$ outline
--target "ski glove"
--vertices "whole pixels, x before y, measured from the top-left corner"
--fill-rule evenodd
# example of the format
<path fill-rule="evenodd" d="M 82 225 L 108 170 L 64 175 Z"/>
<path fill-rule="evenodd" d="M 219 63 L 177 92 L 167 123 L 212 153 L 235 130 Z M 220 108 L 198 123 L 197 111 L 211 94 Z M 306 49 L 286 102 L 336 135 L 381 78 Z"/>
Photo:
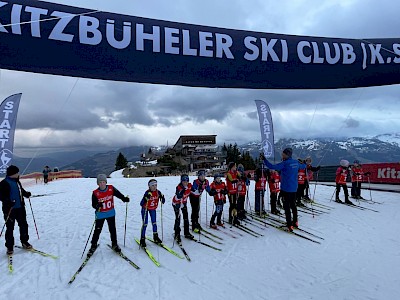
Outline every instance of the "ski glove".
<path fill-rule="evenodd" d="M 175 204 L 173 204 L 174 209 L 179 210 L 179 209 L 181 206 L 181 204 L 179 203 Z"/>
<path fill-rule="evenodd" d="M 102 203 L 98 202 L 95 209 L 96 209 L 96 211 L 100 210 L 101 206 L 102 208 Z"/>
<path fill-rule="evenodd" d="M 129 202 L 130 200 L 131 199 L 127 196 L 123 198 L 122 201 L 125 202 Z"/>
<path fill-rule="evenodd" d="M 31 196 L 31 192 L 27 192 L 26 195 L 27 198 L 30 198 Z"/>
<path fill-rule="evenodd" d="M 160 191 L 159 198 L 159 199 L 162 203 L 163 205 L 165 202 L 165 197 Z"/>

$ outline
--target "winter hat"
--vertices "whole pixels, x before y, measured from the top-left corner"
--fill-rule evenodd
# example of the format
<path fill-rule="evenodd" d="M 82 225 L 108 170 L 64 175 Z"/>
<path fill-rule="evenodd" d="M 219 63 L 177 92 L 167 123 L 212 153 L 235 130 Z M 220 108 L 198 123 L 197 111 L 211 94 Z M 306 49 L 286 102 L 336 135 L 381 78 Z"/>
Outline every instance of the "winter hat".
<path fill-rule="evenodd" d="M 240 172 L 244 172 L 244 166 L 241 164 L 239 164 L 237 168 L 238 171 Z"/>
<path fill-rule="evenodd" d="M 290 157 L 291 157 L 293 152 L 292 148 L 285 148 L 283 151 L 283 153 Z"/>
<path fill-rule="evenodd" d="M 340 163 L 341 166 L 344 167 L 348 167 L 349 165 L 349 161 L 345 160 L 341 160 Z"/>
<path fill-rule="evenodd" d="M 101 181 L 105 181 L 107 184 L 107 176 L 104 174 L 99 174 L 97 177 L 97 184 L 101 183 L 99 182 Z"/>
<path fill-rule="evenodd" d="M 9 176 L 15 175 L 15 174 L 19 173 L 19 169 L 18 167 L 14 165 L 10 165 L 7 169 L 6 171 L 6 175 Z"/>
<path fill-rule="evenodd" d="M 354 160 L 353 164 L 354 162 L 354 164 L 358 164 L 359 166 L 360 162 L 359 160 Z"/>
<path fill-rule="evenodd" d="M 199 176 L 205 176 L 206 174 L 205 170 L 199 170 L 197 174 Z"/>

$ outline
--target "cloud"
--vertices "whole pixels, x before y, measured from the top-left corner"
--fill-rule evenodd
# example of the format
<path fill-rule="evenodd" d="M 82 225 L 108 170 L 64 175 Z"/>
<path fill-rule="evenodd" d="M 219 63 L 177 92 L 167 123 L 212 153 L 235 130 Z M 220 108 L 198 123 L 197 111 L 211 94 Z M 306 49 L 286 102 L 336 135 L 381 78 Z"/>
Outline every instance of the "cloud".
<path fill-rule="evenodd" d="M 355 128 L 359 127 L 360 123 L 360 122 L 352 118 L 349 118 L 344 121 L 346 129 L 347 128 Z"/>

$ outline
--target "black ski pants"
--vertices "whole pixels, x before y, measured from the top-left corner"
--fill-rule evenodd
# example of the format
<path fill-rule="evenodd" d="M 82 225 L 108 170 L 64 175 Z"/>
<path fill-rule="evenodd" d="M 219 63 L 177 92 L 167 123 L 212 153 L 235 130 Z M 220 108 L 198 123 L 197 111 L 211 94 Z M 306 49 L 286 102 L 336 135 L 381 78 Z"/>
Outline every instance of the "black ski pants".
<path fill-rule="evenodd" d="M 179 208 L 175 205 L 173 205 L 174 210 L 175 214 L 175 218 L 174 229 L 175 235 L 179 235 L 181 230 L 180 225 L 181 214 L 180 213 L 180 208 Z M 182 212 L 184 227 L 184 235 L 189 234 L 189 223 L 188 216 L 187 205 L 186 204 L 182 204 L 181 212 Z"/>
<path fill-rule="evenodd" d="M 117 237 L 115 221 L 115 216 L 107 218 L 99 219 L 98 218 L 95 222 L 95 228 L 91 242 L 92 246 L 96 246 L 98 242 L 105 220 L 107 220 L 109 230 L 111 239 L 112 245 L 116 245 L 117 243 Z"/>
<path fill-rule="evenodd" d="M 298 216 L 296 204 L 296 192 L 291 192 L 281 191 L 280 194 L 282 196 L 283 202 L 283 208 L 284 206 L 286 220 L 287 226 L 292 226 L 297 222 L 298 218 Z M 293 214 L 293 218 L 292 220 L 292 216 Z"/>
<path fill-rule="evenodd" d="M 13 233 L 14 231 L 15 221 L 19 222 L 18 223 L 20 234 L 20 239 L 21 243 L 28 242 L 29 238 L 28 231 L 28 224 L 26 218 L 26 211 L 24 206 L 18 208 L 13 208 L 10 210 L 7 206 L 7 209 L 3 209 L 4 219 L 6 220 L 5 245 L 7 248 L 12 249 L 14 245 L 14 237 Z M 7 220 L 8 213 L 9 216 Z"/>

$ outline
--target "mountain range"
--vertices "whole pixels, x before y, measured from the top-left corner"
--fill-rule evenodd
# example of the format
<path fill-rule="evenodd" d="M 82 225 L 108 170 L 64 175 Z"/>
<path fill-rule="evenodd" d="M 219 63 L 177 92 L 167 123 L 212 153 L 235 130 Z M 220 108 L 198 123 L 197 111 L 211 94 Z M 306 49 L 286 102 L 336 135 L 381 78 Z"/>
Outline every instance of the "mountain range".
<path fill-rule="evenodd" d="M 275 162 L 280 161 L 280 154 L 283 149 L 287 147 L 293 147 L 293 156 L 296 158 L 303 158 L 310 156 L 313 161 L 313 165 L 330 166 L 338 165 L 341 159 L 346 159 L 352 163 L 356 158 L 362 163 L 385 162 L 400 162 L 400 133 L 384 134 L 372 137 L 356 137 L 339 139 L 337 138 L 321 138 L 298 140 L 300 139 L 280 139 L 275 142 Z M 120 152 L 126 157 L 128 161 L 134 162 L 140 159 L 141 154 L 146 153 L 151 146 L 132 146 L 100 153 L 86 150 L 57 152 L 35 157 L 35 159 L 14 157 L 14 164 L 18 165 L 24 172 L 25 174 L 33 172 L 41 172 L 46 164 L 51 168 L 58 167 L 62 170 L 71 169 L 77 169 L 82 170 L 85 177 L 94 177 L 101 173 L 109 174 L 114 171 L 116 159 Z M 242 145 L 238 145 L 241 151 L 249 151 L 253 158 L 259 157 L 261 146 L 261 142 L 250 142 Z M 167 148 L 163 145 L 158 147 L 151 147 L 153 152 L 162 153 Z"/>
<path fill-rule="evenodd" d="M 275 162 L 280 161 L 281 151 L 287 147 L 293 148 L 293 157 L 298 158 L 305 158 L 309 156 L 313 159 L 313 165 L 329 166 L 334 165 L 338 165 L 341 159 L 345 159 L 352 163 L 356 159 L 363 163 L 386 162 L 400 162 L 400 134 L 387 134 L 371 137 L 355 137 L 339 139 L 337 138 L 321 138 L 298 140 L 300 139 L 281 139 L 275 142 Z M 261 144 L 258 142 L 252 142 L 239 147 L 244 151 L 249 151 L 253 157 L 257 157 L 260 152 Z"/>

